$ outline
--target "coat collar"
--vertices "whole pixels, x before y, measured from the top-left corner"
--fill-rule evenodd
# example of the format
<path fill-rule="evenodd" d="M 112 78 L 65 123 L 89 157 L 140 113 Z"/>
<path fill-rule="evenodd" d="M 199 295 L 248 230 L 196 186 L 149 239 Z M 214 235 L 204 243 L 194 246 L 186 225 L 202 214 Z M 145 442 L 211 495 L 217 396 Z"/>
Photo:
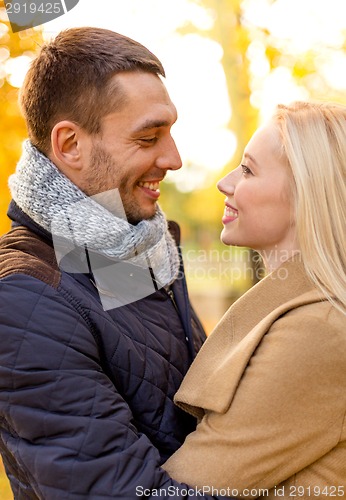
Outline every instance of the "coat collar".
<path fill-rule="evenodd" d="M 201 418 L 205 410 L 211 410 L 223 413 L 227 410 L 232 400 L 240 379 L 254 351 L 275 320 L 289 310 L 304 304 L 325 300 L 307 277 L 302 263 L 298 255 L 286 262 L 252 288 L 231 306 L 209 337 L 192 365 L 175 397 L 175 402 L 185 410 Z"/>

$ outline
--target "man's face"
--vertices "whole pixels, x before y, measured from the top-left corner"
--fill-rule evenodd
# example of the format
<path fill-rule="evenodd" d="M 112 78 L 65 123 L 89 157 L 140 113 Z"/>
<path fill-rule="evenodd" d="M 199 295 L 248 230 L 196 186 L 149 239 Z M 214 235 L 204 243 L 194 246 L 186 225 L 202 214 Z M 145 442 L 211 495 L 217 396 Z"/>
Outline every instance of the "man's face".
<path fill-rule="evenodd" d="M 181 159 L 171 134 L 171 128 L 177 117 L 175 108 L 169 97 L 166 88 L 158 77 L 152 74 L 141 72 L 121 73 L 113 78 L 125 91 L 125 103 L 120 110 L 106 115 L 101 121 L 101 131 L 99 135 L 89 136 L 89 146 L 86 154 L 87 166 L 84 170 L 85 174 L 79 187 L 89 196 L 113 189 L 118 188 L 127 217 L 132 224 L 136 224 L 141 220 L 150 218 L 155 214 L 157 201 L 160 195 L 159 183 L 165 177 L 167 170 L 174 170 L 182 167 Z"/>

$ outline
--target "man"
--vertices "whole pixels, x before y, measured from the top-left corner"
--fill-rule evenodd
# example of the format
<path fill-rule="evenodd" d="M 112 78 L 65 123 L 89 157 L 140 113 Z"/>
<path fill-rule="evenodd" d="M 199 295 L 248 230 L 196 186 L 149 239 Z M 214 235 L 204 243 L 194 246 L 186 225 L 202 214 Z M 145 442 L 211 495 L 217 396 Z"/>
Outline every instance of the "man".
<path fill-rule="evenodd" d="M 132 40 L 107 30 L 92 28 L 66 30 L 43 48 L 27 74 L 21 93 L 20 101 L 27 124 L 29 136 L 15 174 L 9 179 L 13 199 L 8 214 L 13 221 L 12 230 L 0 241 L 0 371 L 1 451 L 15 498 L 46 499 L 80 499 L 133 498 L 152 495 L 165 488 L 174 488 L 176 498 L 185 498 L 186 485 L 177 484 L 159 467 L 182 443 L 196 423 L 173 405 L 173 396 L 204 338 L 203 330 L 189 304 L 180 255 L 175 244 L 180 239 L 178 226 L 171 224 L 172 237 L 158 203 L 160 184 L 167 172 L 181 168 L 181 160 L 171 134 L 171 128 L 176 120 L 176 110 L 161 80 L 164 70 L 159 60 L 143 46 Z"/>

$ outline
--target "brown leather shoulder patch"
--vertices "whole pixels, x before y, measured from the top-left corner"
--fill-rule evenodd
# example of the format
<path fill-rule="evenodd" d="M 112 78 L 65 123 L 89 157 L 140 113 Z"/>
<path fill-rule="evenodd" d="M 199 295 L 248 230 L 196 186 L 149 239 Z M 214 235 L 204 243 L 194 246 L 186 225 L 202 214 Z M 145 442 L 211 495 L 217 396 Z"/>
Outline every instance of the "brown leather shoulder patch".
<path fill-rule="evenodd" d="M 0 238 L 0 279 L 13 274 L 25 274 L 36 278 L 56 288 L 60 282 L 61 274 L 55 257 L 54 248 L 27 228 L 23 226 L 19 226 L 14 228 L 6 234 Z"/>

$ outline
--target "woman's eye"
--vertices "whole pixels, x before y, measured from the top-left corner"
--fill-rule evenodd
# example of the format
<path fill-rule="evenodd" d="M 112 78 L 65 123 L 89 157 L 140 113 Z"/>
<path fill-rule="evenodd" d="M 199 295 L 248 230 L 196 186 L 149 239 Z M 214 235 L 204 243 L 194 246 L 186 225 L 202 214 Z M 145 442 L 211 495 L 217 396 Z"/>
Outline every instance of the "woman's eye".
<path fill-rule="evenodd" d="M 251 174 L 252 176 L 252 171 L 245 165 L 241 164 L 242 172 L 244 175 L 248 175 Z"/>

